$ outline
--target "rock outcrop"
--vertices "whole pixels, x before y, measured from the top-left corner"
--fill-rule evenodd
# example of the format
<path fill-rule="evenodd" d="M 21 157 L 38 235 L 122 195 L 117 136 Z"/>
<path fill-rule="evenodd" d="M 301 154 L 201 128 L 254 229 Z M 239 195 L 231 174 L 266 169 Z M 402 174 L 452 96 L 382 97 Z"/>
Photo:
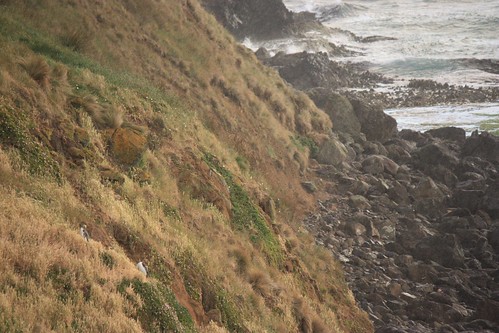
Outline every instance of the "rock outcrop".
<path fill-rule="evenodd" d="M 281 0 L 202 0 L 203 6 L 216 17 L 218 21 L 238 39 L 243 39 L 246 37 L 262 40 L 280 38 L 291 35 L 311 27 L 320 27 L 320 23 L 316 20 L 314 15 L 310 13 L 294 13 L 288 10 Z"/>

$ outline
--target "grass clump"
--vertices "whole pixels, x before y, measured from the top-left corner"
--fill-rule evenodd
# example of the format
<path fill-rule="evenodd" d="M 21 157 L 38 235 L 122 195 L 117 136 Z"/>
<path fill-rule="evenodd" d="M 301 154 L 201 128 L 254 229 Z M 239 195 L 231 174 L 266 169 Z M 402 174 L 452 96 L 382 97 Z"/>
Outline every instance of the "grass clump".
<path fill-rule="evenodd" d="M 205 158 L 206 163 L 214 170 L 223 176 L 229 188 L 233 215 L 232 222 L 236 229 L 250 231 L 250 237 L 254 244 L 261 246 L 270 263 L 276 266 L 282 266 L 283 254 L 277 239 L 258 210 L 252 202 L 245 190 L 235 181 L 231 173 L 219 163 L 217 159 L 212 155 L 206 153 Z"/>
<path fill-rule="evenodd" d="M 101 252 L 99 255 L 101 261 L 104 265 L 110 269 L 113 269 L 116 265 L 115 259 L 114 259 L 112 255 L 107 252 Z"/>
<path fill-rule="evenodd" d="M 63 45 L 77 52 L 82 51 L 88 48 L 90 44 L 93 37 L 91 33 L 88 29 L 80 28 L 73 28 L 64 33 L 60 38 Z"/>
<path fill-rule="evenodd" d="M 125 296 L 136 310 L 136 316 L 143 329 L 148 332 L 173 332 L 177 333 L 190 332 L 195 332 L 194 322 L 186 308 L 179 304 L 172 291 L 161 285 L 154 285 L 148 282 L 143 282 L 136 278 L 132 280 L 124 279 L 118 286 L 118 291 Z"/>
<path fill-rule="evenodd" d="M 50 67 L 44 58 L 40 56 L 32 56 L 20 62 L 20 66 L 25 69 L 28 74 L 34 80 L 43 87 L 47 86 L 49 81 L 50 71 Z"/>
<path fill-rule="evenodd" d="M 72 273 L 67 269 L 63 267 L 57 266 L 52 266 L 47 275 L 47 278 L 52 281 L 52 285 L 58 293 L 58 298 L 61 302 L 66 303 L 77 297 L 77 292 L 72 280 Z"/>

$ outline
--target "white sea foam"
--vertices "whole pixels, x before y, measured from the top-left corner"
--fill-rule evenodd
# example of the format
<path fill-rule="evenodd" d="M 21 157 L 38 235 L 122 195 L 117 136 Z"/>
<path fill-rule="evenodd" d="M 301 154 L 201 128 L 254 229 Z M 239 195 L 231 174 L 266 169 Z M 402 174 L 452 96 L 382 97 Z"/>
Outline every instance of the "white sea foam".
<path fill-rule="evenodd" d="M 487 130 L 499 128 L 499 103 L 492 104 L 475 104 L 447 106 L 440 106 L 405 108 L 384 110 L 386 113 L 394 117 L 397 121 L 399 129 L 410 129 L 420 131 L 424 131 L 445 126 L 453 126 L 465 129 L 468 135 L 475 130 Z"/>
<path fill-rule="evenodd" d="M 331 27 L 350 31 L 361 37 L 377 35 L 396 38 L 398 40 L 389 40 L 370 43 L 359 43 L 346 34 L 332 34 L 321 38 L 339 44 L 344 44 L 354 50 L 364 52 L 363 56 L 348 58 L 349 61 L 367 61 L 373 63 L 382 73 L 409 78 L 413 77 L 435 79 L 445 78 L 451 84 L 487 85 L 499 86 L 499 76 L 478 70 L 467 73 L 463 79 L 463 68 L 455 64 L 455 59 L 469 58 L 488 59 L 499 59 L 499 1 L 483 0 L 461 0 L 457 1 L 443 0 L 436 1 L 420 0 L 380 0 L 376 1 L 358 0 L 339 1 L 335 0 L 284 0 L 287 6 L 294 11 L 307 10 L 322 15 L 329 13 L 330 17 L 323 18 L 323 23 Z M 296 44 L 293 49 L 300 50 L 317 51 L 312 47 L 308 48 L 304 41 L 291 41 L 289 45 Z M 282 45 L 266 45 L 276 52 Z M 336 6 L 339 10 L 331 10 Z"/>
<path fill-rule="evenodd" d="M 335 33 L 319 36 L 315 35 L 308 41 L 304 38 L 275 42 L 267 42 L 263 46 L 272 51 L 307 51 L 316 52 L 321 39 L 345 46 L 362 54 L 354 57 L 334 58 L 338 61 L 367 62 L 372 64 L 373 69 L 397 80 L 405 80 L 413 78 L 430 79 L 443 83 L 481 87 L 499 87 L 499 75 L 472 68 L 456 60 L 473 58 L 499 60 L 499 0 L 379 0 L 373 1 L 369 0 L 283 0 L 292 11 L 310 11 L 315 13 L 325 25 L 349 31 L 360 37 L 375 36 L 393 37 L 397 40 L 386 40 L 369 43 L 361 43 L 345 33 Z M 456 126 L 465 128 L 469 132 L 476 129 L 499 128 L 499 101 L 497 103 L 388 110 L 398 120 L 399 129 L 406 128 L 421 130 L 442 126 Z"/>

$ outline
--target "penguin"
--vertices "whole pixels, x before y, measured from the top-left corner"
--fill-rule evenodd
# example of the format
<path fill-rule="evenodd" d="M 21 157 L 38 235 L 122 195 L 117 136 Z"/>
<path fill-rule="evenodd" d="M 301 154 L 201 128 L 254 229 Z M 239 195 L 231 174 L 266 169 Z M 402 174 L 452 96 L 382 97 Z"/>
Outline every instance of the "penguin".
<path fill-rule="evenodd" d="M 146 264 L 141 261 L 139 262 L 138 262 L 136 266 L 139 271 L 142 272 L 147 278 L 148 273 L 148 269 L 146 265 Z"/>
<path fill-rule="evenodd" d="M 80 233 L 83 238 L 88 242 L 90 238 L 90 236 L 86 228 L 86 225 L 84 224 L 83 223 L 80 227 Z"/>

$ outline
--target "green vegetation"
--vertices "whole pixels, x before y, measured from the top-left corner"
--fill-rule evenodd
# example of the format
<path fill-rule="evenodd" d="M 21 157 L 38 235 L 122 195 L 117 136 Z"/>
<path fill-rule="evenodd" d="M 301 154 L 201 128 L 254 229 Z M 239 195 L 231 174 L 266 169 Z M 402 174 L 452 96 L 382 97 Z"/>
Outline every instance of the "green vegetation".
<path fill-rule="evenodd" d="M 154 285 L 147 282 L 143 282 L 138 279 L 129 280 L 125 279 L 117 287 L 119 292 L 125 295 L 125 296 L 137 310 L 137 318 L 146 332 L 173 332 L 177 333 L 190 332 L 195 332 L 194 323 L 186 308 L 180 305 L 176 299 L 172 291 L 167 289 L 161 285 Z M 133 296 L 128 289 L 130 286 L 139 297 L 140 301 Z"/>
<path fill-rule="evenodd" d="M 48 149 L 37 141 L 30 132 L 35 129 L 25 114 L 18 112 L 9 106 L 2 103 L 0 106 L 0 144 L 13 147 L 17 149 L 23 162 L 30 173 L 36 175 L 45 175 L 54 177 L 60 181 L 61 177 L 58 165 L 52 158 Z"/>
<path fill-rule="evenodd" d="M 205 160 L 211 168 L 223 176 L 229 188 L 233 215 L 232 222 L 236 229 L 249 232 L 251 241 L 256 244 L 261 246 L 269 261 L 271 263 L 277 267 L 281 266 L 283 262 L 283 254 L 279 243 L 276 237 L 269 227 L 267 223 L 253 203 L 243 188 L 235 181 L 233 176 L 227 169 L 223 167 L 213 155 L 205 154 Z"/>
<path fill-rule="evenodd" d="M 317 145 L 311 138 L 304 136 L 297 135 L 297 136 L 290 137 L 292 141 L 299 150 L 304 151 L 306 147 L 307 148 L 308 148 L 311 157 L 314 158 L 316 157 L 319 150 L 319 148 Z"/>
<path fill-rule="evenodd" d="M 243 331 L 243 328 L 241 314 L 236 304 L 224 290 L 219 290 L 216 296 L 216 300 L 217 306 L 220 309 L 222 317 L 222 321 L 230 332 L 234 332 L 235 333 Z"/>
<path fill-rule="evenodd" d="M 485 121 L 480 124 L 480 130 L 489 132 L 492 134 L 499 136 L 499 118 L 495 118 L 497 119 L 492 119 Z"/>

